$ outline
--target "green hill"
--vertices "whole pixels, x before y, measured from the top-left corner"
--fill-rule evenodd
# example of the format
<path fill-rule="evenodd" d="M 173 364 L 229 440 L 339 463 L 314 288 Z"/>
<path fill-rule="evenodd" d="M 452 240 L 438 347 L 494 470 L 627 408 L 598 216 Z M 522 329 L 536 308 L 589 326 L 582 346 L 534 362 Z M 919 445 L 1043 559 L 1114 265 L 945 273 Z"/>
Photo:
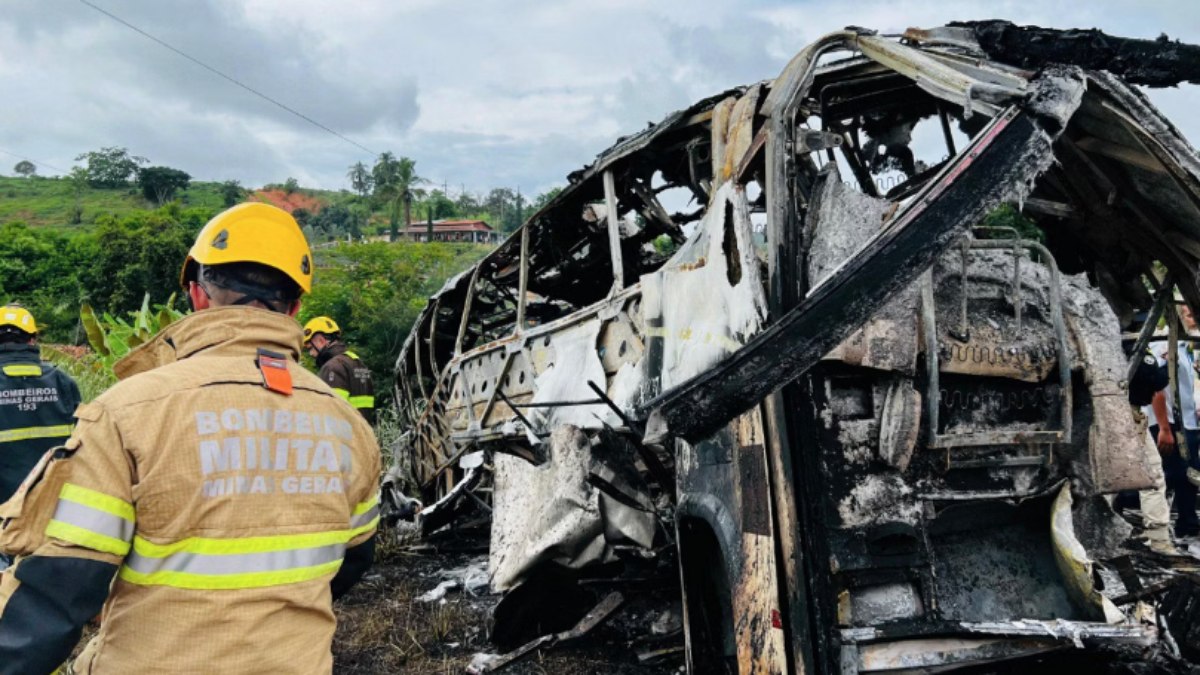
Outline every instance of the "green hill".
<path fill-rule="evenodd" d="M 0 176 L 0 225 L 20 221 L 34 227 L 72 228 L 72 217 L 76 202 L 72 183 L 68 178 L 48 177 L 25 178 Z M 77 201 L 82 210 L 79 224 L 86 226 L 93 224 L 99 215 L 106 214 L 122 217 L 137 212 L 156 209 L 158 205 L 147 201 L 135 184 L 125 188 L 113 189 L 83 188 Z M 200 207 L 216 211 L 224 207 L 220 182 L 194 182 L 176 197 L 183 207 Z M 326 204 L 344 201 L 348 198 L 344 193 L 333 191 L 304 189 L 299 191 Z"/>

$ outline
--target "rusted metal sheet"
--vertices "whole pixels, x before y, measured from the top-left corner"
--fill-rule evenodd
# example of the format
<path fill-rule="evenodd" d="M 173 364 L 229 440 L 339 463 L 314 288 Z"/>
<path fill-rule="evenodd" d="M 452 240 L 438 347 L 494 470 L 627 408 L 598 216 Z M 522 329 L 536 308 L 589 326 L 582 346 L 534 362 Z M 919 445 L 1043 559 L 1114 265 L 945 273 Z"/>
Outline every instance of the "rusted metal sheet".
<path fill-rule="evenodd" d="M 738 418 L 733 424 L 733 437 L 736 450 L 734 490 L 740 513 L 741 561 L 733 586 L 734 633 L 737 639 L 739 672 L 758 675 L 784 672 L 786 667 L 785 645 L 782 627 L 775 618 L 779 615 L 778 573 L 772 519 L 769 482 L 766 467 L 763 422 L 757 410 Z"/>
<path fill-rule="evenodd" d="M 1161 478 L 1161 469 L 1155 465 L 1156 455 L 1146 451 L 1146 444 L 1142 438 L 1144 429 L 1135 423 L 1129 412 L 1129 405 L 1126 392 L 1116 392 L 1109 396 L 1093 396 L 1094 412 L 1093 426 L 1089 434 L 1089 459 L 1095 490 L 1102 493 L 1116 493 L 1124 490 L 1145 489 L 1153 487 Z M 1143 440 L 1140 446 L 1129 444 L 1130 438 Z"/>

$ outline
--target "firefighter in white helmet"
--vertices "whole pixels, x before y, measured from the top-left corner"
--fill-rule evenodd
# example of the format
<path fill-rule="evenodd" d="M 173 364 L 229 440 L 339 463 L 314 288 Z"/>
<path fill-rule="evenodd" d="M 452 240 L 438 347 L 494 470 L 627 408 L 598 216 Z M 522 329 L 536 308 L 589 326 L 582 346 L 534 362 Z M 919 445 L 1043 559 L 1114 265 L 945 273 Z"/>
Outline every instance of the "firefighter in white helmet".
<path fill-rule="evenodd" d="M 196 312 L 174 324 L 117 364 L 121 381 L 94 402 L 78 408 L 76 430 L 64 447 L 44 460 L 1 513 L 0 547 L 22 556 L 0 580 L 0 673 L 47 674 L 60 666 L 77 643 L 82 625 L 103 609 L 99 632 L 73 664 L 75 673 L 330 673 L 335 619 L 330 602 L 362 576 L 372 560 L 378 507 L 379 451 L 371 429 L 354 409 L 298 364 L 302 335 L 295 318 L 301 294 L 311 289 L 313 265 L 309 248 L 294 218 L 275 207 L 250 202 L 218 214 L 202 229 L 183 267 L 181 279 Z"/>

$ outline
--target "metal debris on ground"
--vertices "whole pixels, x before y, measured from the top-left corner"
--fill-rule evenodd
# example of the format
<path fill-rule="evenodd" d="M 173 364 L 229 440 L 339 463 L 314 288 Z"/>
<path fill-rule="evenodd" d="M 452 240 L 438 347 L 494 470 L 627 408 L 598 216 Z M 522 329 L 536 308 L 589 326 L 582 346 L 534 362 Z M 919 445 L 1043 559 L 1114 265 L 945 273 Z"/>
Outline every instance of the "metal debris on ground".
<path fill-rule="evenodd" d="M 500 655 L 479 655 L 473 660 L 468 672 L 477 675 L 499 671 L 531 655 L 537 651 L 568 644 L 583 637 L 612 616 L 626 600 L 620 592 L 613 592 L 608 595 L 590 611 L 570 630 L 539 637 L 506 654 Z"/>
<path fill-rule="evenodd" d="M 442 601 L 450 591 L 461 591 L 473 597 L 488 593 L 489 585 L 485 559 L 480 558 L 467 565 L 458 568 L 439 570 L 436 576 L 441 581 L 432 589 L 415 599 L 420 602 L 435 602 Z"/>
<path fill-rule="evenodd" d="M 449 591 L 459 588 L 459 582 L 456 580 L 446 580 L 439 583 L 437 586 L 426 593 L 416 598 L 417 602 L 435 602 L 443 600 Z"/>

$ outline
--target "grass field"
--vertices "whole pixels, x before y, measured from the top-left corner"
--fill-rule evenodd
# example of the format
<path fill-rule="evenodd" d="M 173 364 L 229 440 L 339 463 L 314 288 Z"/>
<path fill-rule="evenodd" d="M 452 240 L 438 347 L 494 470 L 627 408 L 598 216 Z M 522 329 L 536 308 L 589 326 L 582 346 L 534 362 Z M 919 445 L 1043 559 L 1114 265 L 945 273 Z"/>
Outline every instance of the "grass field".
<path fill-rule="evenodd" d="M 156 208 L 157 204 L 148 202 L 135 185 L 119 189 L 85 189 L 79 199 L 83 210 L 80 225 L 71 225 L 71 211 L 76 203 L 71 182 L 64 178 L 21 178 L 0 176 L 0 224 L 21 220 L 30 226 L 66 229 L 91 225 L 100 214 L 112 214 L 119 217 L 136 211 Z M 213 182 L 192 182 L 189 188 L 177 196 L 184 207 L 203 207 L 218 210 L 225 206 L 220 190 L 221 184 Z M 329 203 L 346 200 L 347 196 L 339 192 L 305 189 L 300 191 L 312 202 Z"/>
<path fill-rule="evenodd" d="M 22 178 L 0 177 L 0 223 L 23 221 L 31 226 L 61 228 L 71 228 L 71 209 L 76 204 L 70 180 L 56 178 Z M 89 225 L 99 214 L 108 213 L 120 216 L 136 211 L 156 208 L 154 204 L 148 203 L 135 186 L 122 189 L 85 189 L 79 201 L 83 209 L 82 225 Z M 223 203 L 218 183 L 194 183 L 179 197 L 186 206 L 222 207 Z"/>

